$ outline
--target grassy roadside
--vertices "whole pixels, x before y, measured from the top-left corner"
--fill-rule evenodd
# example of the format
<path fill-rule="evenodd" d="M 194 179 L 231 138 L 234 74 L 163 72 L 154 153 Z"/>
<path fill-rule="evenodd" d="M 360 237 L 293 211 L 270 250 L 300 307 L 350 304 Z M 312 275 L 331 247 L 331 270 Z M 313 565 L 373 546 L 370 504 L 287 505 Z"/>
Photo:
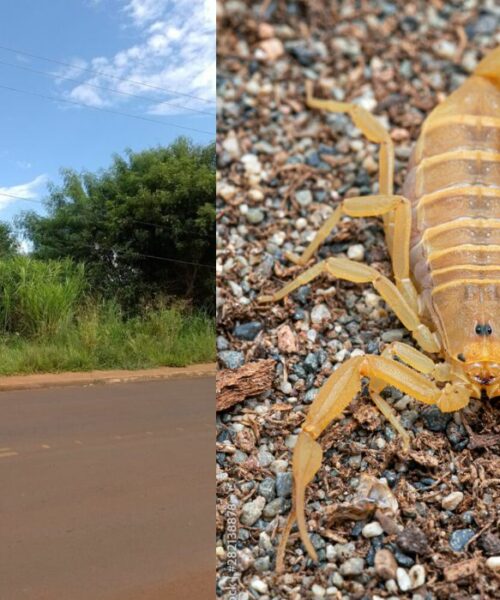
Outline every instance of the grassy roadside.
<path fill-rule="evenodd" d="M 72 323 L 49 336 L 39 336 L 32 339 L 26 339 L 16 335 L 5 336 L 0 343 L 0 375 L 71 371 L 83 371 L 97 369 L 135 369 L 162 366 L 182 366 L 215 360 L 215 331 L 213 321 L 202 314 L 184 314 L 177 309 L 166 309 L 152 311 L 143 316 L 124 321 L 117 312 L 111 309 L 102 312 L 94 309 L 89 309 Z"/>
<path fill-rule="evenodd" d="M 114 302 L 98 302 L 85 294 L 84 275 L 80 268 L 58 261 L 42 263 L 23 258 L 0 263 L 0 357 L 0 375 L 23 374 L 101 369 L 136 369 L 163 366 L 182 366 L 215 360 L 215 327 L 213 319 L 202 313 L 174 306 L 147 308 L 138 316 L 126 318 Z"/>

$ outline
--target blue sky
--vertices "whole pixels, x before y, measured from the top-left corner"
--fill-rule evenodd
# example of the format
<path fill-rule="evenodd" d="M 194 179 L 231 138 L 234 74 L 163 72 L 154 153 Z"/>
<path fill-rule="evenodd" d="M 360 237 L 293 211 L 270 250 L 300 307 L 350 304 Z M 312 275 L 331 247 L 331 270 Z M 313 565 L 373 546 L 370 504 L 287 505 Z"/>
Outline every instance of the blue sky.
<path fill-rule="evenodd" d="M 17 0 L 4 3 L 0 27 L 0 191 L 27 199 L 19 200 L 0 195 L 0 220 L 9 221 L 23 210 L 33 209 L 43 213 L 43 206 L 27 200 L 42 200 L 47 193 L 47 182 L 60 182 L 59 169 L 63 167 L 93 171 L 109 166 L 114 153 L 122 153 L 127 147 L 136 150 L 170 142 L 180 135 L 186 135 L 199 144 L 213 140 L 215 133 L 215 12 L 215 0 L 49 0 Z M 1 85 L 67 101 L 54 101 L 6 89 Z M 135 119 L 102 111 L 103 109 L 134 114 L 153 121 Z M 69 102 L 86 104 L 100 110 L 75 105 Z M 167 123 L 198 130 L 192 131 L 174 127 Z M 123 93 L 100 89 L 111 88 Z"/>

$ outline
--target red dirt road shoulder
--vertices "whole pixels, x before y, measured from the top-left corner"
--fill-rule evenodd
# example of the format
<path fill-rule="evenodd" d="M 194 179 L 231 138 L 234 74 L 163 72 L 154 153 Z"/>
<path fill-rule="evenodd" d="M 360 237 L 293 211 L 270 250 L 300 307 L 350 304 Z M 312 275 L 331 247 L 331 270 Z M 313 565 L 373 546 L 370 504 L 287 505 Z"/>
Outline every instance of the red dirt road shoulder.
<path fill-rule="evenodd" d="M 7 391 L 44 388 L 101 384 L 123 383 L 135 381 L 144 381 L 215 375 L 216 371 L 216 363 L 204 363 L 183 367 L 162 367 L 150 369 L 134 370 L 97 370 L 85 372 L 71 372 L 8 376 L 0 377 L 0 391 Z"/>

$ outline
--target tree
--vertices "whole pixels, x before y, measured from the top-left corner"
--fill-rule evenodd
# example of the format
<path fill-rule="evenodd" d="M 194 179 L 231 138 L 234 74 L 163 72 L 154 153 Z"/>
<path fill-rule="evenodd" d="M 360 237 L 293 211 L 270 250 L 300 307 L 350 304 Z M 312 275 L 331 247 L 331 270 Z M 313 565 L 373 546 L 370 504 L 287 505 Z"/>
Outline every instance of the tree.
<path fill-rule="evenodd" d="M 12 257 L 18 253 L 19 248 L 18 243 L 13 232 L 11 227 L 8 223 L 4 222 L 0 222 L 0 258 Z"/>
<path fill-rule="evenodd" d="M 139 152 L 128 151 L 125 156 L 115 156 L 111 167 L 104 172 L 79 174 L 70 169 L 62 170 L 63 182 L 60 187 L 52 186 L 46 204 L 49 216 L 41 216 L 33 212 L 24 213 L 19 222 L 24 233 L 32 242 L 35 256 L 43 259 L 69 257 L 86 264 L 92 287 L 107 297 L 116 297 L 126 309 L 137 307 L 140 302 L 154 302 L 159 295 L 181 297 L 212 310 L 214 291 L 214 270 L 201 265 L 214 265 L 215 247 L 215 148 L 213 144 L 205 147 L 195 146 L 182 137 L 167 147 L 159 147 Z"/>

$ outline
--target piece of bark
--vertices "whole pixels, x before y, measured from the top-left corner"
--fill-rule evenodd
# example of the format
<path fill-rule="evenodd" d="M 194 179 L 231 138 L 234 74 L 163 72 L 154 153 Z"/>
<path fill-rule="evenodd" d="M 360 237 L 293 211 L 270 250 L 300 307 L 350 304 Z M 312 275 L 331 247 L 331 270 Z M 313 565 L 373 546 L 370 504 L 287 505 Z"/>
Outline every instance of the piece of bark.
<path fill-rule="evenodd" d="M 478 558 L 473 558 L 456 563 L 448 565 L 444 570 L 444 575 L 447 582 L 453 582 L 458 580 L 469 576 L 473 574 L 477 571 L 478 563 Z"/>
<path fill-rule="evenodd" d="M 274 375 L 275 360 L 269 359 L 263 359 L 247 364 L 236 370 L 225 369 L 218 372 L 216 384 L 216 411 L 224 410 L 239 402 L 241 402 L 248 397 L 255 396 L 271 388 Z"/>

